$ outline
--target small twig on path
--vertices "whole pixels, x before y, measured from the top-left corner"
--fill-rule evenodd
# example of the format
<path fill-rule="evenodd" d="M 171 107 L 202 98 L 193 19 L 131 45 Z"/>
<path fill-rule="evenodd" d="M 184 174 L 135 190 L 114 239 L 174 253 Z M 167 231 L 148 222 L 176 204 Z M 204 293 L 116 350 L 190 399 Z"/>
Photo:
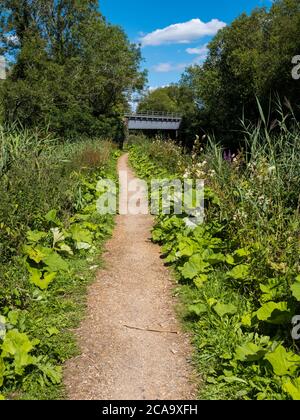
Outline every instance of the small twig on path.
<path fill-rule="evenodd" d="M 147 328 L 141 328 L 133 326 L 126 325 L 124 324 L 123 326 L 129 329 L 137 330 L 142 331 L 150 332 L 161 333 L 178 334 L 179 334 L 178 331 L 167 330 L 163 330 Z"/>

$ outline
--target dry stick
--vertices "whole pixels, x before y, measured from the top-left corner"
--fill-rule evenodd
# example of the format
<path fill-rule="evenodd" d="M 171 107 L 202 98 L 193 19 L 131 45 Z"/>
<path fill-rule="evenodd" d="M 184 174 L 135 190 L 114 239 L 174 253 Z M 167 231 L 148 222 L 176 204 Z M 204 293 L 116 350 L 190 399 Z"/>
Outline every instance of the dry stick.
<path fill-rule="evenodd" d="M 178 331 L 165 330 L 151 329 L 145 328 L 141 328 L 133 326 L 126 325 L 124 324 L 123 326 L 129 329 L 133 329 L 135 330 L 151 332 L 162 333 L 179 334 Z"/>

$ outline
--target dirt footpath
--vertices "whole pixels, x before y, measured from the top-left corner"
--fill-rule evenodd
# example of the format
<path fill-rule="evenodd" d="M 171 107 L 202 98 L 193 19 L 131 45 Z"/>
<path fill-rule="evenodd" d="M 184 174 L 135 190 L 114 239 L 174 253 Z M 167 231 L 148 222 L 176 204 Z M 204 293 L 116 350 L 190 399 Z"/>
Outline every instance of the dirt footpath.
<path fill-rule="evenodd" d="M 195 398 L 196 388 L 190 363 L 191 350 L 187 336 L 182 332 L 175 315 L 174 306 L 177 302 L 172 296 L 172 276 L 160 257 L 160 247 L 150 242 L 153 217 L 143 215 L 133 216 L 117 216 L 115 230 L 112 238 L 107 244 L 104 256 L 105 268 L 99 271 L 96 281 L 89 289 L 87 316 L 77 332 L 82 355 L 69 361 L 65 368 L 65 383 L 69 400 L 123 400 L 180 399 L 187 400 Z M 118 170 L 127 171 L 129 180 L 135 178 L 128 166 L 128 156 L 124 155 L 119 159 Z"/>

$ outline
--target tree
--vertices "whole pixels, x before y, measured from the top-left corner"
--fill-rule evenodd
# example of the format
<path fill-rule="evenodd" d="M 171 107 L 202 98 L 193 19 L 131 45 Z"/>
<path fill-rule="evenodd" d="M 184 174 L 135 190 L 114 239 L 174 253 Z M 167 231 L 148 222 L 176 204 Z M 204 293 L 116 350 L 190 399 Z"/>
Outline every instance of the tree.
<path fill-rule="evenodd" d="M 48 125 L 61 135 L 81 133 L 113 136 L 118 126 L 118 122 L 127 106 L 130 95 L 133 91 L 142 89 L 145 81 L 145 73 L 139 71 L 141 57 L 139 48 L 129 42 L 121 28 L 108 24 L 98 10 L 98 0 L 3 0 L 0 7 L 1 31 L 0 35 L 2 51 L 13 58 L 10 74 L 4 85 L 4 114 L 7 121 L 19 121 L 25 126 Z"/>
<path fill-rule="evenodd" d="M 138 112 L 150 111 L 171 112 L 179 112 L 179 107 L 175 95 L 172 95 L 172 91 L 176 90 L 178 88 L 175 86 L 166 87 L 155 89 L 156 90 L 146 92 L 139 102 L 138 107 Z"/>
<path fill-rule="evenodd" d="M 258 98 L 266 114 L 270 116 L 270 123 L 274 124 L 276 117 L 276 104 L 279 95 L 282 102 L 288 100 L 297 112 L 299 103 L 300 85 L 291 78 L 291 61 L 293 56 L 299 54 L 300 48 L 299 34 L 300 20 L 300 4 L 298 0 L 276 0 L 270 10 L 263 8 L 256 8 L 249 16 L 243 14 L 230 25 L 219 32 L 209 45 L 209 55 L 203 66 L 194 66 L 188 69 L 182 79 L 181 83 L 190 87 L 194 94 L 195 101 L 208 129 L 215 131 L 216 135 L 228 146 L 237 147 L 242 137 L 239 133 L 241 128 L 240 119 L 245 118 L 254 122 L 259 118 L 259 111 L 257 105 Z"/>

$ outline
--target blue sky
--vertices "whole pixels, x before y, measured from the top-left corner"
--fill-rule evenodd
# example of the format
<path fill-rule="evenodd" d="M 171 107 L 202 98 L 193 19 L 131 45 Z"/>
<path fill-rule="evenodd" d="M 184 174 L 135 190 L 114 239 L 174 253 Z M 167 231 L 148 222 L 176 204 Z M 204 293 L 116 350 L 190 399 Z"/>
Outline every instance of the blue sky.
<path fill-rule="evenodd" d="M 219 28 L 228 24 L 243 12 L 249 12 L 257 6 L 269 6 L 272 0 L 153 0 L 149 1 L 137 0 L 100 0 L 100 9 L 109 22 L 122 26 L 132 42 L 142 42 L 143 67 L 149 71 L 149 86 L 153 88 L 166 85 L 178 81 L 185 67 L 193 63 L 200 63 L 204 59 L 206 51 L 205 46 Z"/>

